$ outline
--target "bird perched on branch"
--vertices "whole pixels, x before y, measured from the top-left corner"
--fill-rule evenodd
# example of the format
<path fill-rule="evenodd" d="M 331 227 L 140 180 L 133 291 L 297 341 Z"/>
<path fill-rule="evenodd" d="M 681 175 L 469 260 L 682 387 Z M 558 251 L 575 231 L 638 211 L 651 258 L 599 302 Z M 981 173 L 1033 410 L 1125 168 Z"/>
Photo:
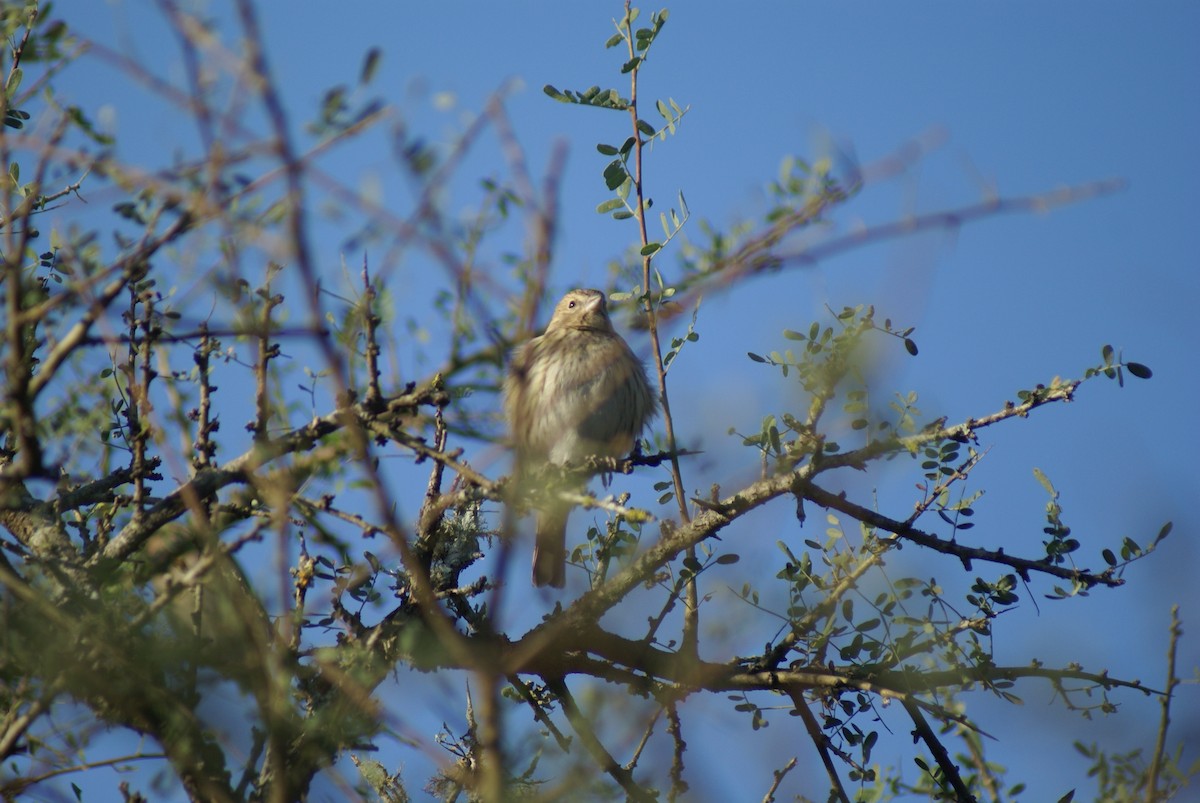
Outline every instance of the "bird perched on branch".
<path fill-rule="evenodd" d="M 504 407 L 516 452 L 515 475 L 519 488 L 548 463 L 558 467 L 580 463 L 590 456 L 617 458 L 629 453 L 658 408 L 658 400 L 650 385 L 641 362 L 611 324 L 604 294 L 595 289 L 579 289 L 568 292 L 559 302 L 544 333 L 515 348 L 504 385 Z M 565 579 L 565 528 L 570 509 L 569 502 L 554 498 L 554 491 L 576 490 L 570 482 L 553 489 L 537 511 L 536 540 L 533 556 L 533 583 L 538 586 L 563 587 Z"/>

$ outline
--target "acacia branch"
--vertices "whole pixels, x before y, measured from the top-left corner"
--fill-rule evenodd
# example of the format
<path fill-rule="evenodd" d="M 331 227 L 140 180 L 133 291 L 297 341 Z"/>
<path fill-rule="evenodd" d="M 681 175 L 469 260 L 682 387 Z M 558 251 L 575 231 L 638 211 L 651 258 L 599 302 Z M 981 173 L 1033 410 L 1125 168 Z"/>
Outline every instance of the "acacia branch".
<path fill-rule="evenodd" d="M 1182 624 L 1178 616 L 1179 607 L 1177 603 L 1171 607 L 1171 620 L 1169 630 L 1169 642 L 1167 654 L 1167 665 L 1166 690 L 1160 699 L 1161 711 L 1159 726 L 1156 736 L 1154 752 L 1147 773 L 1145 793 L 1147 803 L 1153 803 L 1159 799 L 1158 780 L 1159 774 L 1163 766 L 1166 747 L 1166 736 L 1170 721 L 1170 708 L 1175 687 L 1181 682 L 1175 675 L 1177 645 L 1182 635 Z"/>
<path fill-rule="evenodd" d="M 851 803 L 832 759 L 829 747 L 829 740 L 822 731 L 802 692 L 797 690 L 792 696 L 794 709 L 802 720 L 809 736 L 818 752 L 830 781 L 831 795 L 836 794 L 837 800 L 843 803 Z M 776 773 L 776 787 L 782 777 L 782 773 Z"/>
<path fill-rule="evenodd" d="M 191 508 L 200 500 L 206 499 L 231 484 L 248 482 L 260 468 L 285 455 L 309 451 L 323 438 L 343 428 L 352 421 L 363 427 L 376 416 L 359 404 L 326 415 L 276 438 L 265 439 L 221 468 L 205 468 L 197 472 L 193 478 L 150 507 L 139 521 L 126 526 L 89 563 L 101 560 L 122 560 L 132 554 L 150 535 Z M 414 390 L 389 400 L 384 415 L 398 415 L 422 405 L 436 404 L 440 394 L 426 389 Z"/>
<path fill-rule="evenodd" d="M 815 199 L 799 211 L 786 215 L 765 231 L 745 243 L 734 252 L 703 268 L 703 272 L 685 294 L 677 295 L 670 314 L 677 315 L 690 308 L 697 298 L 716 289 L 726 289 L 753 276 L 791 266 L 811 267 L 836 255 L 879 242 L 936 230 L 955 231 L 970 223 L 1004 214 L 1044 212 L 1062 206 L 1112 194 L 1126 188 L 1124 179 L 1108 179 L 1021 196 L 988 198 L 979 202 L 955 208 L 906 217 L 878 225 L 864 227 L 785 253 L 770 253 L 772 249 L 788 235 L 814 222 L 836 202 L 842 202 L 843 197 Z"/>
<path fill-rule="evenodd" d="M 630 799 L 644 803 L 653 803 L 657 800 L 656 796 L 636 783 L 631 770 L 621 765 L 608 751 L 600 741 L 591 725 L 579 708 L 564 681 L 560 679 L 548 680 L 547 686 L 560 698 L 563 711 L 572 727 L 589 753 L 598 765 L 617 782 Z"/>
<path fill-rule="evenodd" d="M 1121 586 L 1124 582 L 1111 569 L 1096 573 L 1009 555 L 1000 550 L 985 550 L 945 541 L 901 521 L 884 516 L 813 485 L 813 477 L 829 469 L 841 467 L 861 468 L 879 457 L 903 451 L 914 451 L 922 444 L 941 440 L 969 438 L 976 429 L 1016 416 L 1023 416 L 1045 404 L 1070 400 L 1078 382 L 1066 382 L 1033 393 L 1021 405 L 1008 405 L 1000 412 L 952 426 L 934 427 L 914 436 L 875 443 L 854 451 L 802 464 L 793 470 L 759 480 L 730 496 L 715 502 L 692 498 L 703 512 L 681 527 L 663 521 L 662 537 L 627 567 L 604 584 L 585 593 L 559 616 L 538 627 L 525 640 L 531 650 L 537 650 L 539 639 L 552 639 L 559 629 L 584 629 L 617 604 L 635 587 L 682 552 L 714 536 L 742 515 L 784 495 L 797 494 L 829 508 L 840 510 L 868 524 L 918 544 L 966 560 L 978 559 L 1010 566 L 1026 578 L 1035 572 L 1089 585 Z"/>
<path fill-rule="evenodd" d="M 807 481 L 799 480 L 798 487 L 806 498 L 824 507 L 844 513 L 872 527 L 890 532 L 900 538 L 941 553 L 958 557 L 969 570 L 972 560 L 980 560 L 1007 566 L 1013 569 L 1028 583 L 1032 573 L 1040 573 L 1081 584 L 1087 587 L 1098 585 L 1118 587 L 1124 584 L 1124 580 L 1116 576 L 1112 567 L 1098 573 L 1076 568 L 1051 564 L 1042 559 L 1034 560 L 1004 553 L 1003 549 L 993 550 L 967 546 L 955 541 L 948 541 L 921 530 L 904 521 L 891 518 L 850 501 L 842 494 L 834 494 Z"/>
<path fill-rule="evenodd" d="M 139 267 L 160 249 L 182 235 L 193 224 L 188 215 L 181 215 L 167 227 L 160 236 L 152 238 L 146 237 L 131 253 L 114 263 L 105 273 L 120 275 L 104 287 L 90 303 L 87 310 L 46 355 L 29 385 L 29 392 L 32 398 L 36 398 L 56 376 L 58 370 L 77 348 L 87 343 L 91 329 L 105 311 L 136 277 Z"/>
<path fill-rule="evenodd" d="M 946 779 L 955 791 L 956 798 L 959 803 L 976 803 L 976 799 L 964 782 L 958 769 L 941 742 L 933 732 L 919 707 L 912 700 L 902 699 L 902 704 L 912 720 L 915 728 L 914 734 L 926 744 Z"/>

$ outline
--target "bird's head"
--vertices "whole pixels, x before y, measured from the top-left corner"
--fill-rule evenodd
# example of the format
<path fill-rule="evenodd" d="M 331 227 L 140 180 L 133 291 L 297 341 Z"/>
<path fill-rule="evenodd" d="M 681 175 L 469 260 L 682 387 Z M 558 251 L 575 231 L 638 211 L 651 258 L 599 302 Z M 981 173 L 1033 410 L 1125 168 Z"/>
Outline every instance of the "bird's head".
<path fill-rule="evenodd" d="M 546 331 L 569 328 L 578 329 L 591 329 L 605 331 L 612 331 L 612 325 L 608 315 L 605 295 L 601 291 L 593 289 L 576 289 L 567 293 L 558 303 Z"/>

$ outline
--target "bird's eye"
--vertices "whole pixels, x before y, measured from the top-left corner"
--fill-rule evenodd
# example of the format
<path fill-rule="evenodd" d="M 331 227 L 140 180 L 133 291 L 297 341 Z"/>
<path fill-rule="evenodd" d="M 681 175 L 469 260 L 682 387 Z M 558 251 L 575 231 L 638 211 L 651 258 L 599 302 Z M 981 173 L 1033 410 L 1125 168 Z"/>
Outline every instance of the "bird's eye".
<path fill-rule="evenodd" d="M 568 307 L 569 309 L 573 309 L 577 306 L 577 302 L 573 300 L 569 302 Z"/>

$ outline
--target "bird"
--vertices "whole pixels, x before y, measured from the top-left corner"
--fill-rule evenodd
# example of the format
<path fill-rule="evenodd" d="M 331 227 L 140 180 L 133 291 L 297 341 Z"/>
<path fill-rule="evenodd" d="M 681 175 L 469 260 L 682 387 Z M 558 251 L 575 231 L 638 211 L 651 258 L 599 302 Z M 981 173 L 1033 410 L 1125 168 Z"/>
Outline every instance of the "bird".
<path fill-rule="evenodd" d="M 595 289 L 577 289 L 567 292 L 557 304 L 544 333 L 514 348 L 504 383 L 504 409 L 515 452 L 514 474 L 518 488 L 548 464 L 558 467 L 581 463 L 589 457 L 618 458 L 629 454 L 643 431 L 658 412 L 659 402 L 648 380 L 644 365 L 610 322 L 605 294 Z M 536 512 L 536 532 L 532 573 L 534 586 L 564 587 L 566 551 L 565 531 L 571 505 L 550 495 Z"/>

